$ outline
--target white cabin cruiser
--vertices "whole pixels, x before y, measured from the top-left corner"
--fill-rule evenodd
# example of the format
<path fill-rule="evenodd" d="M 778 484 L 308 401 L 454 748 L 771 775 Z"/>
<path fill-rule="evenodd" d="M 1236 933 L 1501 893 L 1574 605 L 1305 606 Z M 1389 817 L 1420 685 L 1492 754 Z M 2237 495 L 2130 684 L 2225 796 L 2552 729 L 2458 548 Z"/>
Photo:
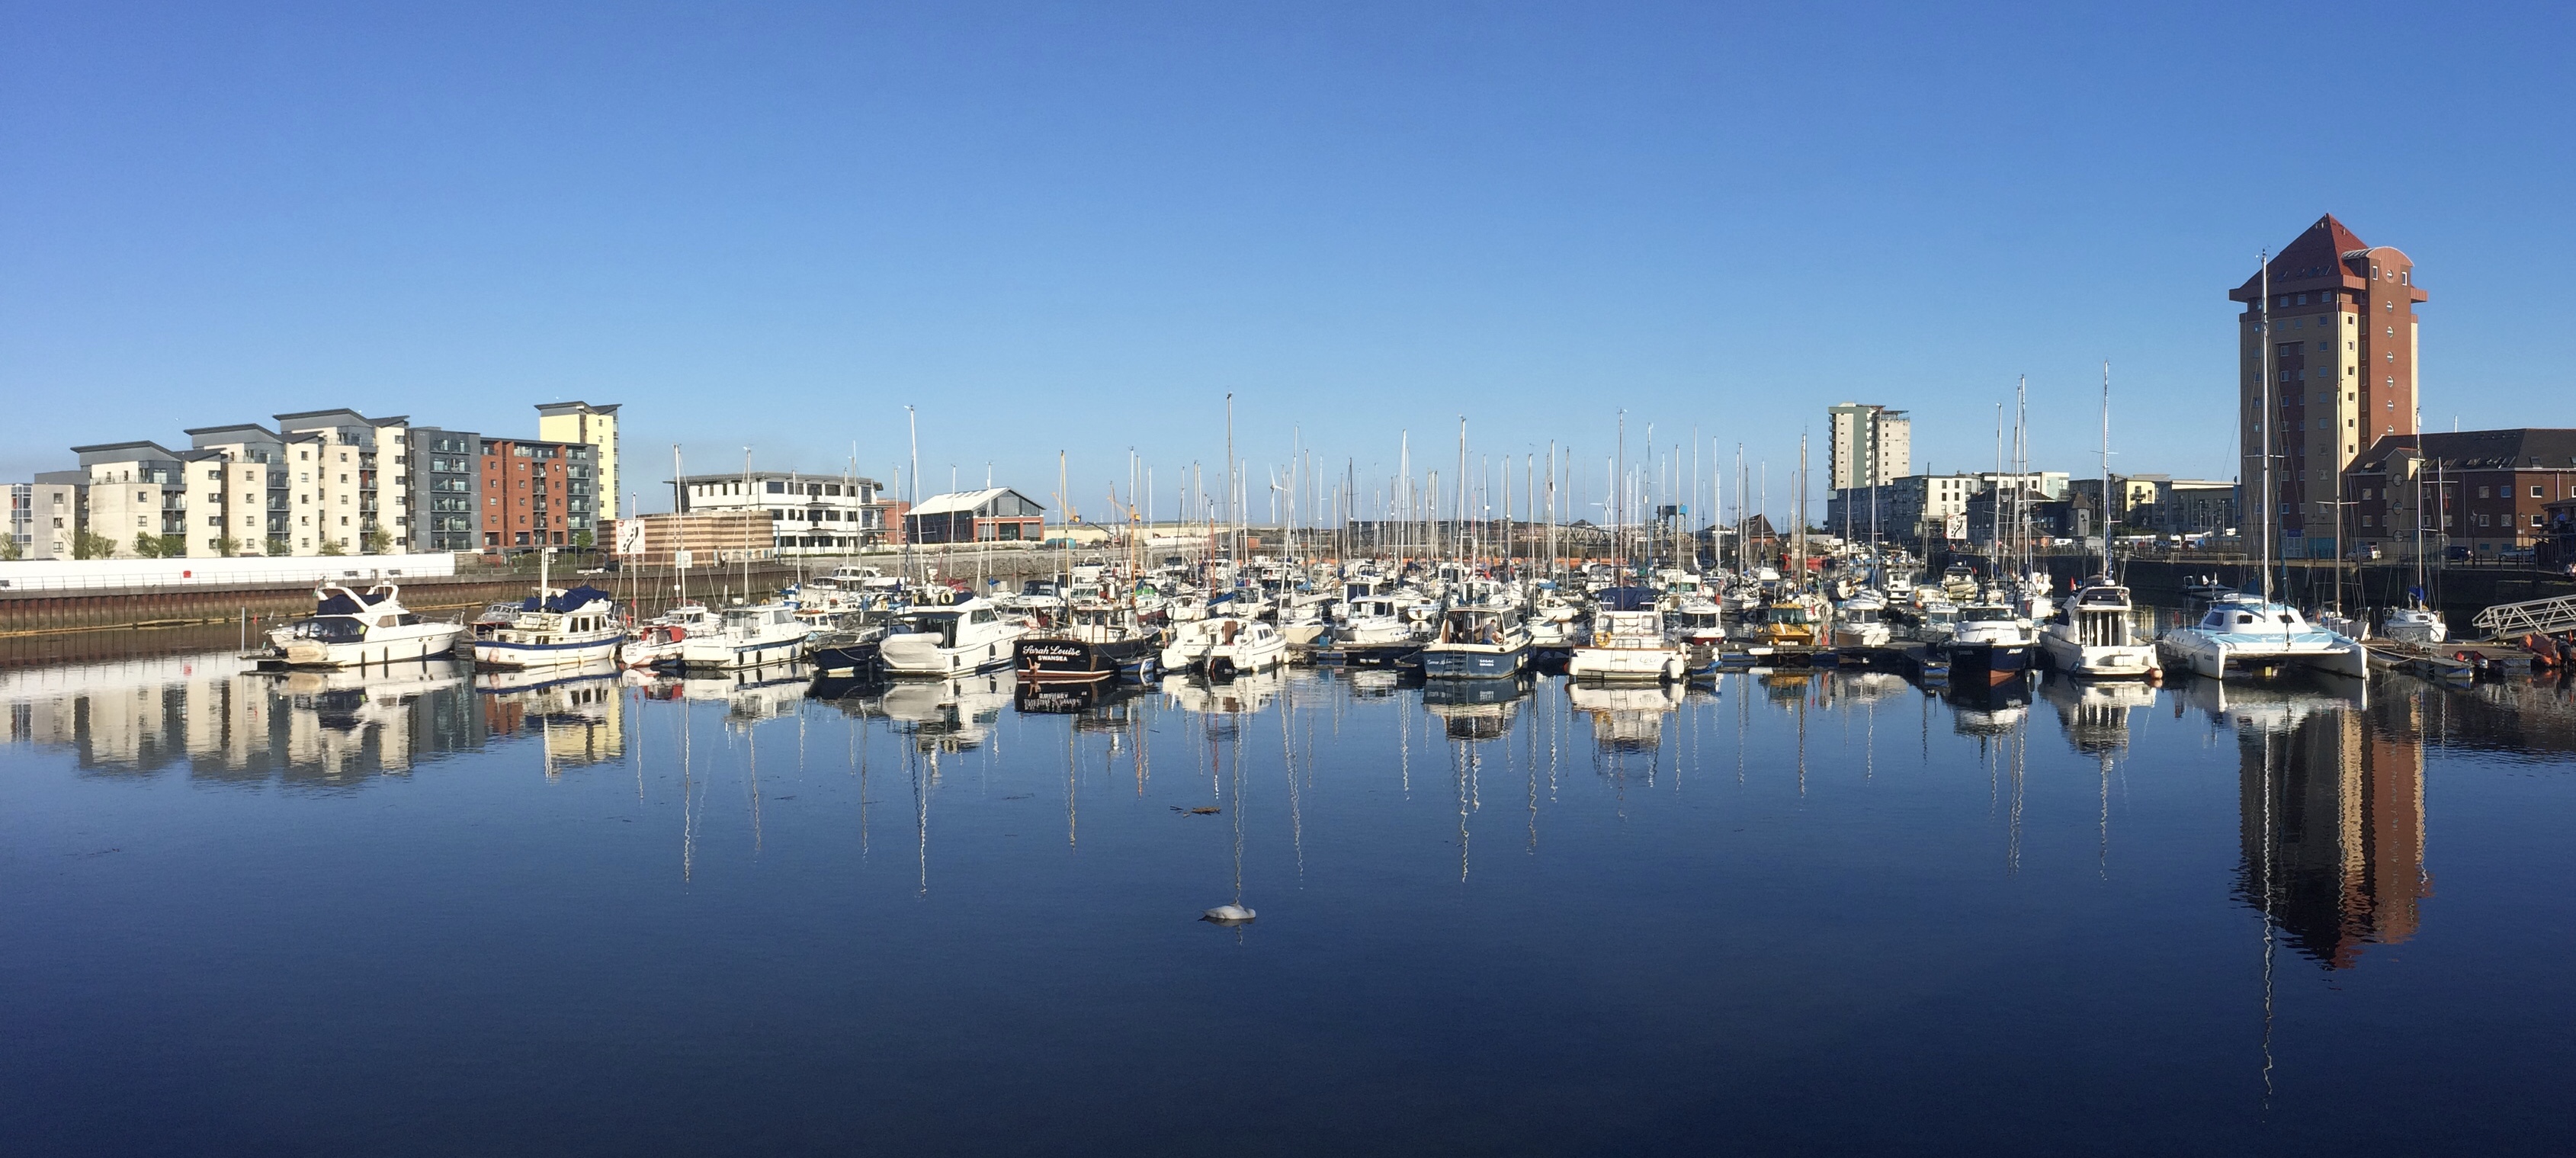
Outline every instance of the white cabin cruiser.
<path fill-rule="evenodd" d="M 886 635 L 879 648 L 879 662 L 886 674 L 900 676 L 947 676 L 1013 666 L 1015 641 L 1029 629 L 1023 619 L 1006 615 L 987 599 L 973 598 L 951 606 L 917 609 L 903 619 L 903 629 Z"/>
<path fill-rule="evenodd" d="M 1685 648 L 1667 639 L 1656 594 L 1652 588 L 1609 588 L 1599 592 L 1590 642 L 1571 650 L 1566 672 L 1571 678 L 1616 681 L 1682 681 L 1686 675 Z"/>
<path fill-rule="evenodd" d="M 680 662 L 685 668 L 701 670 L 730 670 L 792 661 L 801 655 L 812 626 L 798 618 L 794 606 L 774 602 L 725 608 L 715 630 L 693 633 L 681 642 Z"/>
<path fill-rule="evenodd" d="M 1884 647 L 1892 642 L 1894 635 L 1893 626 L 1883 618 L 1884 600 L 1864 594 L 1847 600 L 1838 606 L 1832 621 L 1830 640 L 1834 647 Z"/>
<path fill-rule="evenodd" d="M 2303 667 L 2359 678 L 2367 677 L 2367 651 L 2359 642 L 2308 623 L 2295 608 L 2255 596 L 2238 594 L 2214 601 L 2198 624 L 2168 631 L 2157 644 L 2168 661 L 2187 665 L 2194 673 L 2211 678 L 2276 671 L 2288 667 Z"/>
<path fill-rule="evenodd" d="M 647 668 L 680 663 L 685 642 L 690 636 L 719 630 L 722 617 L 701 603 L 690 603 L 677 607 L 648 623 L 639 626 L 618 651 L 617 661 L 626 668 Z"/>
<path fill-rule="evenodd" d="M 1166 671 L 1202 670 L 1213 677 L 1226 677 L 1239 672 L 1256 672 L 1284 664 L 1288 642 L 1273 625 L 1257 620 L 1227 615 L 1179 623 L 1160 658 Z"/>
<path fill-rule="evenodd" d="M 351 667 L 443 656 L 451 652 L 467 628 L 456 622 L 426 620 L 401 605 L 398 584 L 379 583 L 362 592 L 340 584 L 326 584 L 315 591 L 317 606 L 313 615 L 278 627 L 267 633 L 274 653 L 263 661 L 289 667 Z"/>
<path fill-rule="evenodd" d="M 2128 589 L 2102 576 L 2085 581 L 2056 609 L 2056 613 L 2040 627 L 2038 641 L 2043 658 L 2053 668 L 2076 675 L 2103 678 L 2146 678 L 2161 674 L 2153 643 L 2141 638 L 2132 615 L 2133 605 Z"/>

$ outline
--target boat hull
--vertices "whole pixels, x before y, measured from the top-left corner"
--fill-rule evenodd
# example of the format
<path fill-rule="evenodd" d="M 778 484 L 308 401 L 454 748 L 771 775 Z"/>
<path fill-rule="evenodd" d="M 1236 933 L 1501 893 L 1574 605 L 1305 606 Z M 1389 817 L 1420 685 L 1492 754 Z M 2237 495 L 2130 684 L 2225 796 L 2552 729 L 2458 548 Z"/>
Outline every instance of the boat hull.
<path fill-rule="evenodd" d="M 2161 674 L 2154 647 L 2146 645 L 2084 645 L 2051 632 L 2040 635 L 2039 644 L 2045 664 L 2052 669 L 2080 676 L 2102 679 L 2145 679 Z"/>
<path fill-rule="evenodd" d="M 880 648 L 880 641 L 871 640 L 863 643 L 817 647 L 809 652 L 807 659 L 823 675 L 841 678 L 872 676 L 878 668 Z"/>
<path fill-rule="evenodd" d="M 1517 675 L 1525 668 L 1530 649 L 1527 645 L 1507 648 L 1476 645 L 1464 646 L 1433 644 L 1424 647 L 1419 656 L 1426 679 L 1470 679 L 1503 678 Z"/>
<path fill-rule="evenodd" d="M 879 665 L 889 675 L 941 678 L 1010 668 L 1014 661 L 1013 649 L 1005 643 L 998 642 L 959 648 L 880 646 Z"/>
<path fill-rule="evenodd" d="M 473 645 L 474 660 L 479 667 L 523 669 L 583 665 L 605 660 L 613 660 L 624 641 L 622 635 L 609 635 L 602 638 L 548 643 L 526 643 L 476 639 Z"/>
<path fill-rule="evenodd" d="M 1040 682 L 1099 682 L 1121 678 L 1148 679 L 1158 662 L 1158 651 L 1151 640 L 1142 638 L 1096 642 L 1057 638 L 1035 639 L 1024 637 L 1014 645 L 1014 663 L 1022 680 Z"/>
<path fill-rule="evenodd" d="M 1982 679 L 1990 684 L 2006 682 L 2027 672 L 2031 662 L 2031 645 L 2025 644 L 1961 643 L 1954 640 L 1947 649 L 1953 683 Z"/>
<path fill-rule="evenodd" d="M 465 630 L 460 625 L 424 625 L 378 629 L 365 640 L 330 642 L 305 639 L 291 640 L 277 646 L 276 663 L 289 668 L 351 668 L 448 656 L 454 651 Z"/>
<path fill-rule="evenodd" d="M 1619 682 L 1665 682 L 1682 680 L 1686 673 L 1686 659 L 1679 648 L 1578 647 L 1571 650 L 1566 669 L 1569 678 Z"/>
<path fill-rule="evenodd" d="M 786 663 L 799 658 L 805 648 L 806 636 L 799 634 L 755 640 L 732 639 L 721 635 L 694 636 L 683 642 L 680 662 L 684 668 L 694 670 L 730 670 Z"/>

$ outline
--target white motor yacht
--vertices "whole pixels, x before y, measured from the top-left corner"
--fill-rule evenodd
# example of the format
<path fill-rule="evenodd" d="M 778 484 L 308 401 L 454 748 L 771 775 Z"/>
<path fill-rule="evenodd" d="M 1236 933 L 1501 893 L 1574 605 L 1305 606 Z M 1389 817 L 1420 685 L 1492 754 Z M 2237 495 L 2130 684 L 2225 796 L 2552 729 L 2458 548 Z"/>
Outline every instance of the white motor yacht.
<path fill-rule="evenodd" d="M 1255 672 L 1285 664 L 1287 641 L 1272 624 L 1256 620 L 1224 615 L 1177 624 L 1161 656 L 1162 667 L 1171 672 L 1201 670 L 1213 677 L 1225 677 L 1240 672 Z"/>
<path fill-rule="evenodd" d="M 400 602 L 398 584 L 379 583 L 361 592 L 341 584 L 327 584 L 314 591 L 317 603 L 314 614 L 269 631 L 272 652 L 263 662 L 289 667 L 353 667 L 443 656 L 452 652 L 466 628 L 457 622 L 429 620 L 407 610 Z"/>
<path fill-rule="evenodd" d="M 1599 592 L 1589 643 L 1572 648 L 1567 666 L 1569 677 L 1615 681 L 1682 681 L 1687 668 L 1684 646 L 1668 640 L 1653 588 L 1609 588 Z"/>
<path fill-rule="evenodd" d="M 1981 677 L 1988 684 L 2003 683 L 2027 671 L 2036 642 L 2034 624 L 2020 615 L 2017 609 L 1995 597 L 1963 606 L 1943 650 L 1951 662 L 1953 683 L 1973 682 Z"/>
<path fill-rule="evenodd" d="M 679 606 L 650 622 L 639 626 L 628 640 L 621 645 L 617 657 L 619 663 L 626 668 L 644 668 L 679 664 L 685 642 L 692 635 L 715 631 L 721 626 L 721 616 L 702 604 L 691 603 Z"/>
<path fill-rule="evenodd" d="M 2359 642 L 2308 623 L 2295 608 L 2251 595 L 2235 594 L 2213 602 L 2196 625 L 2169 630 L 2157 643 L 2166 660 L 2188 666 L 2194 673 L 2212 678 L 2273 672 L 2291 667 L 2302 667 L 2358 678 L 2367 677 L 2367 651 Z"/>
<path fill-rule="evenodd" d="M 1885 647 L 1893 640 L 1893 626 L 1883 618 L 1884 601 L 1865 594 L 1845 601 L 1837 607 L 1830 634 L 1831 644 L 1836 647 Z"/>
<path fill-rule="evenodd" d="M 886 674 L 900 676 L 944 676 L 1011 667 L 1014 661 L 1014 644 L 1029 628 L 1023 619 L 1005 614 L 987 599 L 974 598 L 949 606 L 916 609 L 902 620 L 899 630 L 888 633 L 879 647 L 879 662 Z"/>
<path fill-rule="evenodd" d="M 2160 674 L 2153 644 L 2139 636 L 2133 615 L 2133 604 L 2127 588 L 2097 576 L 2079 585 L 2040 629 L 2038 640 L 2043 659 L 2052 667 L 2075 675 L 2108 678 L 2145 678 Z"/>
<path fill-rule="evenodd" d="M 715 630 L 692 633 L 682 641 L 680 661 L 685 668 L 704 670 L 730 670 L 791 661 L 801 655 L 812 626 L 798 618 L 794 606 L 774 602 L 725 608 Z"/>

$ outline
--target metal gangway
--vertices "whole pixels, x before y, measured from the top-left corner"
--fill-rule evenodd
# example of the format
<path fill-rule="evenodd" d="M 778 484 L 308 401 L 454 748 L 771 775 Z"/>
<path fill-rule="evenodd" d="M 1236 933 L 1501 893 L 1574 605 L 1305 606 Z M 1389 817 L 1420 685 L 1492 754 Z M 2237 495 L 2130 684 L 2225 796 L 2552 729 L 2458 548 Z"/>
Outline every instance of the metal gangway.
<path fill-rule="evenodd" d="M 2505 639 L 2533 633 L 2551 634 L 2576 629 L 2576 596 L 2561 596 L 2492 606 L 2477 614 L 2472 623 L 2473 627 L 2484 632 L 2488 639 Z"/>

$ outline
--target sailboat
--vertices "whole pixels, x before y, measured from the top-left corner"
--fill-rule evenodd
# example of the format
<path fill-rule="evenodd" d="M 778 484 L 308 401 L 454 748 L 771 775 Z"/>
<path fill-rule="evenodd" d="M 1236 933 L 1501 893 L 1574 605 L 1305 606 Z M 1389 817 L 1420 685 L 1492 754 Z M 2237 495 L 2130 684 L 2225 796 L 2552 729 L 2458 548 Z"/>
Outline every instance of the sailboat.
<path fill-rule="evenodd" d="M 2099 518 L 2102 543 L 2102 573 L 2081 582 L 2067 600 L 2057 605 L 2038 631 L 2039 649 L 2050 666 L 2076 675 L 2103 678 L 2149 678 L 2160 674 L 2153 644 L 2141 638 L 2133 616 L 2134 607 L 2129 590 L 2114 580 L 2111 556 L 2109 446 L 2109 364 L 2105 362 L 2103 390 L 2102 503 Z"/>
<path fill-rule="evenodd" d="M 2413 519 L 2415 525 L 2414 582 L 2409 592 L 2409 605 L 2390 609 L 2383 618 L 2380 635 L 2395 642 L 2423 646 L 2439 645 L 2447 641 L 2447 623 L 2426 603 L 2427 577 L 2423 537 L 2424 521 L 2421 470 L 2419 461 L 2415 479 L 2416 494 Z M 2437 474 L 2436 493 L 2441 493 L 2442 484 Z"/>
<path fill-rule="evenodd" d="M 2268 253 L 2262 261 L 2260 306 L 2262 447 L 2257 506 L 2261 531 L 2260 595 L 2229 593 L 2214 599 L 2198 623 L 2169 631 L 2157 643 L 2166 660 L 2185 665 L 2197 674 L 2218 680 L 2230 674 L 2265 674 L 2300 666 L 2359 678 L 2367 677 L 2367 651 L 2358 641 L 2310 624 L 2296 608 L 2272 600 L 2273 537 L 2280 522 L 2272 469 L 2272 436 L 2279 419 L 2272 392 L 2269 262 Z"/>

